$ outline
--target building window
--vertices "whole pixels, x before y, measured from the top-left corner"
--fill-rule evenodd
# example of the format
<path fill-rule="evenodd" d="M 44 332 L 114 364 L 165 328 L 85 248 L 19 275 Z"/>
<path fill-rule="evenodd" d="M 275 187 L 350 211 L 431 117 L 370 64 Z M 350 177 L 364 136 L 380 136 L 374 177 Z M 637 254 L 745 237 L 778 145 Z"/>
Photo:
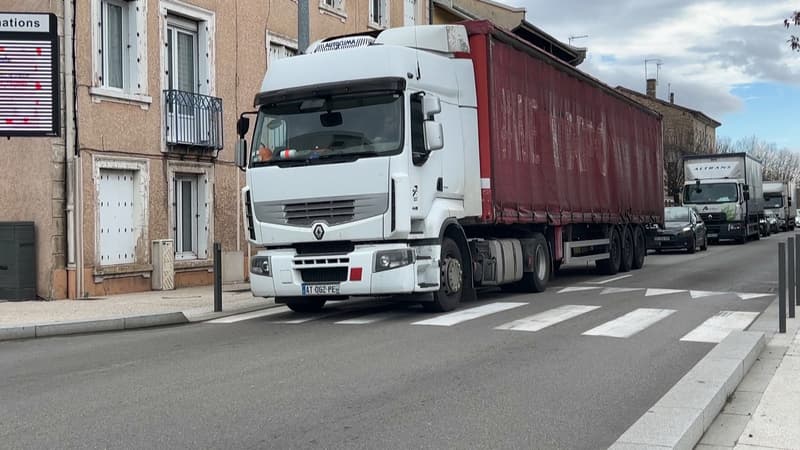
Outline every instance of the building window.
<path fill-rule="evenodd" d="M 166 57 L 167 73 L 167 89 L 172 90 L 177 90 L 192 93 L 198 93 L 199 85 L 197 81 L 199 69 L 198 60 L 198 23 L 171 15 L 168 19 L 167 32 L 167 53 Z"/>
<path fill-rule="evenodd" d="M 333 12 L 344 13 L 345 11 L 345 0 L 320 0 L 320 8 L 327 9 L 335 11 Z"/>
<path fill-rule="evenodd" d="M 146 264 L 149 257 L 147 224 L 148 210 L 148 164 L 145 160 L 111 158 L 103 156 L 95 156 L 93 175 L 95 182 L 95 210 L 96 218 L 95 253 L 97 266 L 129 265 L 134 264 Z"/>
<path fill-rule="evenodd" d="M 198 234 L 200 223 L 199 205 L 200 199 L 198 184 L 199 175 L 191 174 L 176 174 L 174 181 L 175 203 L 175 245 L 176 259 L 198 259 Z"/>
<path fill-rule="evenodd" d="M 205 260 L 209 258 L 210 239 L 213 235 L 212 228 L 213 219 L 212 208 L 213 165 L 202 163 L 172 162 L 167 165 L 170 183 L 169 194 L 171 207 L 169 212 L 170 216 L 171 237 L 174 241 L 175 257 L 176 261 Z"/>
<path fill-rule="evenodd" d="M 381 28 L 384 28 L 388 26 L 388 0 L 370 0 L 369 7 L 370 7 L 369 14 L 369 22 L 370 26 Z"/>
<path fill-rule="evenodd" d="M 146 73 L 146 32 L 143 28 L 146 21 L 146 6 L 142 1 L 122 0 L 98 0 L 92 3 L 92 15 L 96 24 L 93 40 L 95 49 L 94 68 L 95 81 L 92 87 L 92 94 L 105 95 L 116 95 L 133 100 L 150 101 L 142 97 L 147 92 Z"/>

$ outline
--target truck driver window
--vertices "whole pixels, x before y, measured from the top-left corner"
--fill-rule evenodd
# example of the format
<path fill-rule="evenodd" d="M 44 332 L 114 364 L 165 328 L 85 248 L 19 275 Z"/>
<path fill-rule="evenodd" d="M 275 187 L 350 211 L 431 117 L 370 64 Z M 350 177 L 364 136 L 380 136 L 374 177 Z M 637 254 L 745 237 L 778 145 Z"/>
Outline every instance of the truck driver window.
<path fill-rule="evenodd" d="M 254 166 L 276 164 L 282 166 L 352 161 L 361 157 L 386 156 L 401 153 L 403 146 L 403 97 L 397 92 L 370 92 L 305 98 L 267 105 L 260 109 L 253 146 L 252 162 Z"/>
<path fill-rule="evenodd" d="M 416 93 L 411 96 L 410 101 L 411 129 L 412 158 L 415 165 L 420 165 L 424 164 L 428 157 L 428 153 L 425 149 L 424 134 L 424 120 L 422 100 L 424 93 Z"/>

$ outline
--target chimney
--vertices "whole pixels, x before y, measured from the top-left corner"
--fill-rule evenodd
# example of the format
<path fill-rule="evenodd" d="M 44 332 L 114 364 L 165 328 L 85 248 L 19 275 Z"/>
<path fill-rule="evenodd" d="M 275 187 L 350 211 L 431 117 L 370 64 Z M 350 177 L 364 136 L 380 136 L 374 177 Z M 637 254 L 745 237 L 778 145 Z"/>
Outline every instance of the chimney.
<path fill-rule="evenodd" d="M 657 80 L 652 78 L 646 80 L 647 85 L 646 88 L 646 92 L 647 96 L 652 98 L 656 98 L 656 88 Z"/>
<path fill-rule="evenodd" d="M 674 104 L 675 93 L 674 95 L 674 93 L 670 93 L 670 103 L 673 104 Z"/>

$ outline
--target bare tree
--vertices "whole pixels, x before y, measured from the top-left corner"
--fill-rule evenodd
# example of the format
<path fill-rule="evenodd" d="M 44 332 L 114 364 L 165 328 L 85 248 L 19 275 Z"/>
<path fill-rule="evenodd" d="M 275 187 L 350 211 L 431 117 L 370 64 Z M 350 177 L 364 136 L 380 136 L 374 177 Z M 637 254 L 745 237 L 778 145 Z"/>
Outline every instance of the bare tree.
<path fill-rule="evenodd" d="M 705 134 L 697 134 L 694 130 L 688 131 L 684 129 L 669 128 L 665 130 L 664 139 L 664 184 L 667 190 L 667 194 L 672 197 L 675 204 L 681 204 L 681 194 L 684 182 L 683 157 L 689 155 L 706 154 L 714 151 L 710 144 L 711 142 Z"/>
<path fill-rule="evenodd" d="M 787 29 L 791 26 L 800 26 L 800 11 L 795 11 L 790 17 L 784 20 L 784 25 Z M 791 49 L 796 51 L 800 51 L 800 37 L 793 35 L 792 34 L 787 41 Z"/>
<path fill-rule="evenodd" d="M 760 139 L 755 136 L 752 136 L 733 142 L 729 139 L 720 139 L 717 145 L 717 153 L 734 153 L 743 152 L 748 153 L 761 161 L 764 167 L 763 174 L 763 178 L 767 181 L 782 181 L 787 182 L 800 179 L 800 154 L 787 149 L 780 149 L 773 143 L 769 143 Z"/>

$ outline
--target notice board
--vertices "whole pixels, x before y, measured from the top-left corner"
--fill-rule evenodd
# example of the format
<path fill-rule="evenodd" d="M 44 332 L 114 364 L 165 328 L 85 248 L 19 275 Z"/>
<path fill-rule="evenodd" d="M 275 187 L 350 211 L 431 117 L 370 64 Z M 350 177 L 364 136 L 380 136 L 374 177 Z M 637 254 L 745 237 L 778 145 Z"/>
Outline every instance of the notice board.
<path fill-rule="evenodd" d="M 36 13 L 0 13 L 0 136 L 58 136 L 60 131 L 59 80 L 59 61 L 58 30 L 56 16 L 52 14 Z"/>

